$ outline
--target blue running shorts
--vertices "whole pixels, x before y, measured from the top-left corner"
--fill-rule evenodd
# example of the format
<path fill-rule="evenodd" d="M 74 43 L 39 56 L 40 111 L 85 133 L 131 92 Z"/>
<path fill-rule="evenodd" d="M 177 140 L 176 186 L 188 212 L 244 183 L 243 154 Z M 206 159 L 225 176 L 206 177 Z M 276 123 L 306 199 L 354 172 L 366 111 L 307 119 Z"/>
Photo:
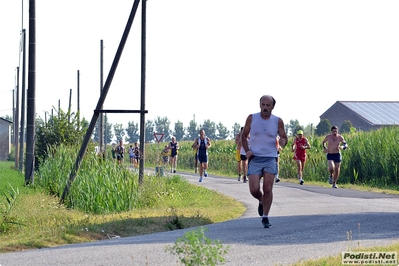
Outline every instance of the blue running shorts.
<path fill-rule="evenodd" d="M 276 175 L 277 173 L 277 168 L 278 166 L 275 157 L 253 157 L 250 161 L 248 167 L 248 175 L 257 174 L 255 175 L 263 176 L 263 172 L 271 173 L 272 174 Z"/>

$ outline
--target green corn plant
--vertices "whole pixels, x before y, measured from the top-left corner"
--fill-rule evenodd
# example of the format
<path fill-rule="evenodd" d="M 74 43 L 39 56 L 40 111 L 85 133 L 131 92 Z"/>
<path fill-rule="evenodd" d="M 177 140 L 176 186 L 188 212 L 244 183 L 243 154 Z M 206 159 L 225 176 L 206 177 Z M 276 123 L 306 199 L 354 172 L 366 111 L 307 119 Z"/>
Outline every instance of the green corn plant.
<path fill-rule="evenodd" d="M 16 191 L 10 184 L 11 189 L 7 193 L 5 192 L 3 193 L 5 197 L 6 203 L 4 203 L 0 204 L 1 208 L 0 209 L 1 216 L 0 219 L 0 232 L 6 232 L 10 230 L 12 225 L 19 225 L 23 224 L 19 222 L 16 218 L 11 215 L 11 212 L 16 203 L 17 197 L 18 194 L 19 196 L 19 191 L 17 187 Z"/>

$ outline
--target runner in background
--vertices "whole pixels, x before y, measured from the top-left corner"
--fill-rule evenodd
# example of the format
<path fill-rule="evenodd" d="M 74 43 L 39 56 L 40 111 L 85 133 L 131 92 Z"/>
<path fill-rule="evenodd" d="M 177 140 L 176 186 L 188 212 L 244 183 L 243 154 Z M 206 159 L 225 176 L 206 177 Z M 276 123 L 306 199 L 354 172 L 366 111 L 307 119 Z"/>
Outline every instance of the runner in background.
<path fill-rule="evenodd" d="M 236 134 L 235 143 L 236 143 L 235 160 L 237 161 L 238 173 L 238 181 L 241 181 L 242 164 L 241 161 L 241 133 L 243 129 L 243 127 L 241 127 L 240 132 Z"/>

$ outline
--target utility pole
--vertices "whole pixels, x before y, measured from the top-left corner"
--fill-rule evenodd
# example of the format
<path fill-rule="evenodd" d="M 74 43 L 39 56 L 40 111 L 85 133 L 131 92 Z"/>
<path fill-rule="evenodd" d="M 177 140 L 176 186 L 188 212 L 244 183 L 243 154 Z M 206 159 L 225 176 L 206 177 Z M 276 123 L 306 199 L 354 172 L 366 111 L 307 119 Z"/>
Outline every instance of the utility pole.
<path fill-rule="evenodd" d="M 140 111 L 141 109 L 140 118 L 140 149 L 139 170 L 139 183 L 142 184 L 144 179 L 144 169 L 145 147 L 145 95 L 146 73 L 146 4 L 147 0 L 143 0 L 142 3 L 142 25 L 141 48 L 141 106 Z"/>
<path fill-rule="evenodd" d="M 35 100 L 36 70 L 36 23 L 35 0 L 29 0 L 29 49 L 28 80 L 27 103 L 27 135 L 26 156 L 25 179 L 25 184 L 34 184 L 35 153 L 35 117 L 36 113 Z"/>
<path fill-rule="evenodd" d="M 77 126 L 78 128 L 76 129 L 80 130 L 80 73 L 78 69 L 77 72 L 77 105 L 78 117 Z"/>
<path fill-rule="evenodd" d="M 98 132 L 99 142 L 99 151 L 101 155 L 105 153 L 103 153 L 104 151 L 104 121 L 103 117 L 104 117 L 103 113 L 100 113 L 99 120 Z M 101 40 L 100 43 L 100 95 L 101 95 L 103 88 L 103 40 Z M 101 106 L 101 109 L 103 109 L 103 106 Z"/>
<path fill-rule="evenodd" d="M 71 108 L 72 94 L 72 89 L 70 89 L 69 103 L 68 110 L 68 123 L 70 123 L 71 112 Z"/>
<path fill-rule="evenodd" d="M 24 155 L 25 132 L 25 124 L 26 96 L 26 44 L 26 32 L 24 28 L 22 31 L 22 50 L 23 55 L 22 60 L 22 87 L 21 94 L 22 92 L 21 99 L 21 115 L 20 136 L 20 147 L 19 154 L 20 152 L 19 161 L 20 159 L 19 165 L 19 169 L 21 173 L 23 171 Z"/>
<path fill-rule="evenodd" d="M 18 155 L 19 147 L 18 149 L 19 143 L 19 88 L 19 67 L 17 67 L 16 88 L 15 110 L 13 119 L 14 121 L 14 136 L 15 164 L 15 169 L 18 169 L 19 157 L 19 153 Z"/>

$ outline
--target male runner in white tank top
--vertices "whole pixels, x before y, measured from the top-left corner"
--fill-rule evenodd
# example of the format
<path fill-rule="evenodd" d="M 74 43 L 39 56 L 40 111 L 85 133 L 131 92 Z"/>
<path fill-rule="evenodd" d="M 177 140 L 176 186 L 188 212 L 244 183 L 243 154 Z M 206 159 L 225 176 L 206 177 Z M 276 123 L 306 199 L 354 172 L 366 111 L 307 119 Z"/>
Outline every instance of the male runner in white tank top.
<path fill-rule="evenodd" d="M 269 228 L 271 225 L 269 222 L 268 216 L 273 200 L 273 186 L 277 170 L 277 156 L 276 137 L 279 136 L 279 143 L 282 148 L 287 144 L 287 136 L 284 128 L 284 124 L 282 119 L 272 114 L 276 101 L 271 95 L 265 95 L 260 98 L 260 112 L 248 115 L 242 134 L 242 145 L 249 160 L 248 170 L 249 186 L 250 192 L 254 198 L 258 199 L 259 203 L 258 208 L 258 213 L 262 218 L 262 223 L 265 228 Z M 263 176 L 263 194 L 260 188 L 260 181 Z M 251 144 L 249 148 L 247 140 L 249 134 L 251 139 Z"/>

